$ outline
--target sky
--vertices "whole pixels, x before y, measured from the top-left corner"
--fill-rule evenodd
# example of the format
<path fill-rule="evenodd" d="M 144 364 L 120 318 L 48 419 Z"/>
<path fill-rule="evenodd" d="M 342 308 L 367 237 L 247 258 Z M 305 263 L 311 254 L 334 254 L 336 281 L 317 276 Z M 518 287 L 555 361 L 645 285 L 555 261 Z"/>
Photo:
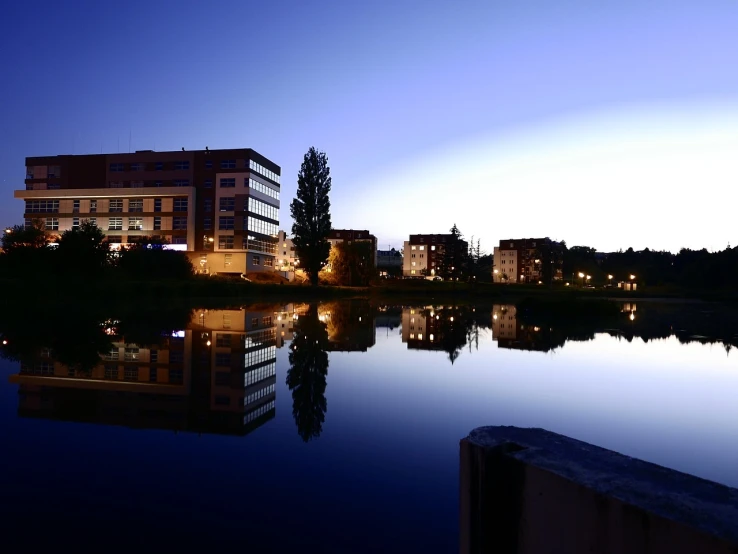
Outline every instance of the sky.
<path fill-rule="evenodd" d="M 327 153 L 333 181 L 331 200 L 333 227 L 371 230 L 382 248 L 400 247 L 410 233 L 443 233 L 456 223 L 466 237 L 480 238 L 482 250 L 490 251 L 503 238 L 546 237 L 608 251 L 631 247 L 678 251 L 681 247 L 717 249 L 738 245 L 738 226 L 733 225 L 738 195 L 738 4 L 733 0 L 597 0 L 436 1 L 376 0 L 371 2 L 272 0 L 268 2 L 163 0 L 115 2 L 30 0 L 5 6 L 0 24 L 0 224 L 21 223 L 23 206 L 11 193 L 23 187 L 25 156 L 129 151 L 140 149 L 164 150 L 251 147 L 282 167 L 280 227 L 291 229 L 289 208 L 303 156 L 311 145 Z"/>

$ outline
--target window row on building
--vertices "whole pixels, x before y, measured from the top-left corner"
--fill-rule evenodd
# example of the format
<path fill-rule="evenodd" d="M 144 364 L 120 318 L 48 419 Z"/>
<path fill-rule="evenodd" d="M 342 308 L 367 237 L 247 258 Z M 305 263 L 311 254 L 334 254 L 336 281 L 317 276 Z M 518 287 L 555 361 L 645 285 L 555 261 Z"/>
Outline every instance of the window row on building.
<path fill-rule="evenodd" d="M 276 375 L 276 363 L 273 363 L 245 372 L 244 377 L 244 388 L 254 384 Z M 275 354 L 272 358 L 276 356 Z"/>
<path fill-rule="evenodd" d="M 275 190 L 260 182 L 253 179 L 248 179 L 248 187 L 268 196 L 278 201 L 280 197 L 280 192 Z"/>
<path fill-rule="evenodd" d="M 265 397 L 275 393 L 275 385 L 271 384 L 254 392 L 244 396 L 243 403 L 244 406 L 247 406 Z"/>
<path fill-rule="evenodd" d="M 112 213 L 125 211 L 131 213 L 144 212 L 145 206 L 143 198 L 136 198 L 124 199 L 96 199 L 86 200 L 90 204 L 85 204 L 85 213 L 97 213 L 98 211 Z M 53 200 L 26 200 L 25 213 L 60 213 L 60 200 Z M 176 197 L 172 199 L 166 199 L 172 201 L 170 210 L 176 212 L 188 212 L 188 197 Z M 75 198 L 71 202 L 71 213 L 77 213 L 81 212 L 81 200 Z M 153 212 L 162 212 L 162 198 L 154 198 L 153 203 Z M 67 209 L 70 208 L 67 200 Z"/>
<path fill-rule="evenodd" d="M 280 176 L 268 169 L 254 161 L 250 159 L 249 168 L 253 170 L 267 178 L 279 184 L 280 182 Z"/>

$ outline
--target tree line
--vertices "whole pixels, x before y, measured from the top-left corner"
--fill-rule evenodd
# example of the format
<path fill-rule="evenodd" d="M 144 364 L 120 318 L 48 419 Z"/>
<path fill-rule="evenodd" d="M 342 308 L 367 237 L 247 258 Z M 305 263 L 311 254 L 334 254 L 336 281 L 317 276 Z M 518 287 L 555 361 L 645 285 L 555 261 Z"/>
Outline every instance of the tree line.
<path fill-rule="evenodd" d="M 736 287 L 736 277 L 738 270 L 738 247 L 728 247 L 722 251 L 710 252 L 705 249 L 695 250 L 684 248 L 675 254 L 671 252 L 646 249 L 639 251 L 630 248 L 607 254 L 598 254 L 593 247 L 575 246 L 565 250 L 563 269 L 564 276 L 567 280 L 581 272 L 591 275 L 594 283 L 603 284 L 611 281 L 628 280 L 631 274 L 640 283 L 651 286 L 675 285 L 686 288 L 717 288 L 730 289 Z"/>
<path fill-rule="evenodd" d="M 109 278 L 124 278 L 134 280 L 187 279 L 194 276 L 194 267 L 184 252 L 164 249 L 167 241 L 158 237 L 144 236 L 138 238 L 128 246 L 113 250 L 109 241 L 102 230 L 93 223 L 86 221 L 54 238 L 45 232 L 43 222 L 35 221 L 29 226 L 19 225 L 6 229 L 2 237 L 0 259 L 0 277 L 10 280 L 43 281 L 64 279 L 84 282 Z"/>

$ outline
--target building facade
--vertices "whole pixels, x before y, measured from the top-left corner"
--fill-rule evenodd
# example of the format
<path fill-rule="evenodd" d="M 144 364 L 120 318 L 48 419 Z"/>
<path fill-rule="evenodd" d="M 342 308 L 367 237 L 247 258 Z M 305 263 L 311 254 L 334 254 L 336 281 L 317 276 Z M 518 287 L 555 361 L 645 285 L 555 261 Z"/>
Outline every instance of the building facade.
<path fill-rule="evenodd" d="M 370 242 L 374 258 L 374 265 L 376 268 L 377 262 L 377 238 L 367 230 L 358 230 L 332 229 L 328 237 L 328 241 L 332 249 L 336 244 L 346 241 L 349 245 L 353 242 Z"/>
<path fill-rule="evenodd" d="M 409 236 L 409 241 L 404 241 L 403 262 L 402 271 L 403 277 L 412 278 L 434 277 L 439 270 L 441 259 L 444 253 L 446 244 L 453 240 L 453 234 L 416 234 Z M 468 248 L 468 242 L 460 240 L 459 245 L 465 253 Z"/>
<path fill-rule="evenodd" d="M 67 155 L 26 158 L 25 190 L 16 190 L 14 197 L 25 201 L 24 218 L 27 225 L 39 219 L 50 234 L 56 235 L 79 226 L 84 221 L 91 221 L 103 230 L 114 247 L 129 244 L 143 236 L 157 236 L 168 240 L 170 248 L 186 251 L 199 273 L 242 273 L 273 268 L 277 250 L 280 198 L 280 167 L 252 149 L 207 150 L 156 152 L 148 150 L 131 153 L 88 155 Z"/>
<path fill-rule="evenodd" d="M 563 249 L 561 244 L 548 238 L 539 239 L 511 239 L 501 240 L 498 246 L 494 247 L 493 262 L 493 281 L 497 283 L 539 283 L 563 280 Z M 550 270 L 545 269 L 544 264 L 550 264 Z"/>

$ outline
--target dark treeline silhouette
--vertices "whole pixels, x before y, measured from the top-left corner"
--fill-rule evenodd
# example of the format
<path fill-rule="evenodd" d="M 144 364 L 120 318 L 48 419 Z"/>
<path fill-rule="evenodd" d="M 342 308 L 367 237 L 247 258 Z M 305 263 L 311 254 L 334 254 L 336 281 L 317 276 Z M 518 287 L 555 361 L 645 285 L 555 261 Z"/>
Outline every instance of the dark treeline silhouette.
<path fill-rule="evenodd" d="M 194 268 L 184 252 L 163 249 L 167 242 L 158 237 L 140 237 L 131 245 L 118 251 L 112 251 L 111 246 L 103 231 L 90 222 L 85 221 L 78 227 L 64 232 L 55 240 L 45 233 L 42 222 L 35 222 L 30 226 L 16 226 L 7 230 L 2 237 L 2 252 L 0 256 L 0 278 L 26 283 L 42 281 L 46 282 L 64 280 L 65 285 L 113 280 L 120 278 L 145 281 L 174 279 L 185 280 L 194 276 Z"/>
<path fill-rule="evenodd" d="M 183 305 L 160 305 L 149 303 L 134 305 L 129 303 L 81 302 L 71 299 L 67 302 L 44 306 L 44 315 L 53 314 L 55 320 L 61 321 L 61 314 L 74 314 L 69 323 L 45 325 L 37 310 L 31 309 L 24 305 L 21 299 L 9 299 L 0 313 L 0 336 L 3 342 L 0 356 L 20 362 L 32 362 L 46 350 L 47 357 L 78 371 L 88 372 L 101 361 L 100 356 L 109 352 L 114 342 L 118 341 L 143 346 L 159 346 L 172 331 L 186 328 L 190 323 L 191 309 Z"/>
<path fill-rule="evenodd" d="M 565 280 L 575 279 L 579 271 L 592 276 L 594 282 L 603 284 L 608 282 L 608 275 L 613 275 L 613 281 L 628 280 L 630 275 L 634 275 L 638 282 L 651 286 L 676 285 L 687 288 L 735 288 L 738 282 L 735 277 L 738 271 L 738 247 L 730 248 L 716 252 L 709 252 L 705 249 L 699 250 L 682 249 L 676 255 L 670 252 L 645 249 L 637 252 L 631 248 L 605 255 L 598 255 L 593 248 L 582 246 L 575 246 L 565 250 L 563 271 Z"/>

